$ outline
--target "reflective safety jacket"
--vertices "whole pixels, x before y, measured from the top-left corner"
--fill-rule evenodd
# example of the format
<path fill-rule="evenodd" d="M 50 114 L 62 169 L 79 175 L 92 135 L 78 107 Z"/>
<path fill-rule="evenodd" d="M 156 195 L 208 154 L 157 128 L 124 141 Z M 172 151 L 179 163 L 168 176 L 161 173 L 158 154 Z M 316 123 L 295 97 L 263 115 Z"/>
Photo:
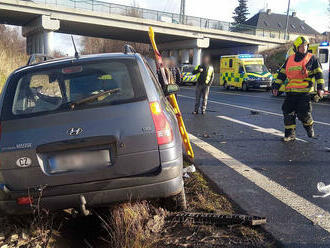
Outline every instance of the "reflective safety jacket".
<path fill-rule="evenodd" d="M 203 65 L 197 65 L 194 70 L 193 73 L 193 74 L 197 74 L 197 80 L 198 84 L 207 85 L 207 86 L 211 85 L 214 79 L 214 69 L 212 65 L 207 66 Z M 199 72 L 200 67 L 201 68 L 204 70 L 201 72 Z"/>
<path fill-rule="evenodd" d="M 279 89 L 282 84 L 286 81 L 285 90 L 287 92 L 304 93 L 308 93 L 314 91 L 313 84 L 313 78 L 315 78 L 316 88 L 318 90 L 324 90 L 324 81 L 322 73 L 322 69 L 317 57 L 310 53 L 305 54 L 297 53 L 290 56 L 280 70 L 274 85 L 274 89 Z"/>

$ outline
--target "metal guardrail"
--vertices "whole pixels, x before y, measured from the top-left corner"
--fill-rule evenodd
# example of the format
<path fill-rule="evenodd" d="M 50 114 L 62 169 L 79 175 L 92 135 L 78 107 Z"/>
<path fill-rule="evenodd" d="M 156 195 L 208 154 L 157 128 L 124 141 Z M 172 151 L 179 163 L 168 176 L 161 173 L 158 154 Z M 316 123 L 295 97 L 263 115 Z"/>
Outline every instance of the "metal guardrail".
<path fill-rule="evenodd" d="M 154 10 L 111 3 L 94 0 L 30 0 L 36 3 L 48 4 L 65 7 L 84 10 L 94 11 L 111 14 L 115 14 L 140 18 L 176 24 L 182 24 L 204 28 L 228 31 L 248 34 L 266 37 L 284 39 L 285 30 L 275 29 L 258 29 L 254 26 L 244 25 L 236 25 L 230 22 L 216 20 L 205 18 L 189 16 L 183 16 L 179 14 Z"/>

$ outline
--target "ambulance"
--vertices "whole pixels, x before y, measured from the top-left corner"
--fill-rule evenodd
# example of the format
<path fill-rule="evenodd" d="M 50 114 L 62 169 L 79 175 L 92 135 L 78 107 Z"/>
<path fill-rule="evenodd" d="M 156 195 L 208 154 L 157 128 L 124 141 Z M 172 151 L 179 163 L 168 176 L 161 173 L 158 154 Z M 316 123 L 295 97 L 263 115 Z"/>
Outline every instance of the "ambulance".
<path fill-rule="evenodd" d="M 330 74 L 329 70 L 330 64 L 330 43 L 326 41 L 327 42 L 322 42 L 318 44 L 311 44 L 309 47 L 309 52 L 315 55 L 319 58 L 323 71 L 323 76 L 325 83 L 325 96 L 326 94 L 329 98 L 329 84 Z M 279 90 L 279 94 L 277 96 L 281 95 L 285 90 L 286 81 L 281 87 Z M 294 54 L 293 48 L 290 48 L 287 53 L 286 59 L 287 58 L 291 55 Z M 314 92 L 312 93 L 316 93 L 317 88 L 315 84 L 314 85 Z"/>
<path fill-rule="evenodd" d="M 242 54 L 236 55 L 222 56 L 220 60 L 220 86 L 222 86 L 226 89 L 234 88 L 239 89 L 246 91 L 250 89 L 262 89 L 269 90 L 273 81 L 273 77 L 265 65 L 263 56 L 259 54 Z"/>

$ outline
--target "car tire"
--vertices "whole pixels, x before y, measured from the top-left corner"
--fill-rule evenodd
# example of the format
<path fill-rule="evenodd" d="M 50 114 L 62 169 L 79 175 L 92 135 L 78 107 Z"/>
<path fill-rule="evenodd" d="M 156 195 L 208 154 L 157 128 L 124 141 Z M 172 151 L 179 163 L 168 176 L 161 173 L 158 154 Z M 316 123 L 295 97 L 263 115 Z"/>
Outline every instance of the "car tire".
<path fill-rule="evenodd" d="M 178 195 L 175 196 L 176 205 L 176 209 L 180 211 L 185 211 L 187 209 L 187 205 L 185 191 L 184 186 L 182 190 Z"/>
<path fill-rule="evenodd" d="M 230 86 L 228 86 L 226 80 L 223 85 L 223 87 L 227 90 L 231 89 L 230 88 Z"/>
<path fill-rule="evenodd" d="M 184 187 L 181 192 L 178 194 L 174 196 L 170 196 L 170 197 L 164 199 L 164 201 L 162 205 L 167 209 L 171 211 L 184 211 L 187 209 L 187 205 L 185 192 Z"/>
<path fill-rule="evenodd" d="M 242 90 L 247 92 L 249 90 L 248 86 L 246 82 L 243 82 L 242 86 Z"/>
<path fill-rule="evenodd" d="M 272 90 L 272 94 L 271 92 L 272 96 L 277 97 L 278 97 L 284 93 L 279 91 L 278 92 L 276 96 Z"/>

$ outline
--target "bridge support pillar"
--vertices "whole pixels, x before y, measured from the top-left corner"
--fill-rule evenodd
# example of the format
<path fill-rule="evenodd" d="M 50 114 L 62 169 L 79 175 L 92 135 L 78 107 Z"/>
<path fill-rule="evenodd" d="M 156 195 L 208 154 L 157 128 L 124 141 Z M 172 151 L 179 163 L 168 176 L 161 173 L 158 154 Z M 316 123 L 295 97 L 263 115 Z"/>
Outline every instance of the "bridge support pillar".
<path fill-rule="evenodd" d="M 172 50 L 171 52 L 171 56 L 175 58 L 177 61 L 178 59 L 178 50 Z"/>
<path fill-rule="evenodd" d="M 184 64 L 189 64 L 190 58 L 189 60 L 190 55 L 189 57 L 190 53 L 189 55 L 190 50 L 188 49 L 183 49 L 181 53 L 181 63 Z"/>
<path fill-rule="evenodd" d="M 27 54 L 41 53 L 49 55 L 52 55 L 53 51 L 53 35 L 54 31 L 59 30 L 60 26 L 59 20 L 52 19 L 48 16 L 43 15 L 28 24 L 22 28 L 22 35 L 26 37 L 27 46 Z"/>
<path fill-rule="evenodd" d="M 201 62 L 202 49 L 200 48 L 194 48 L 193 51 L 193 65 L 195 66 L 200 64 Z"/>

